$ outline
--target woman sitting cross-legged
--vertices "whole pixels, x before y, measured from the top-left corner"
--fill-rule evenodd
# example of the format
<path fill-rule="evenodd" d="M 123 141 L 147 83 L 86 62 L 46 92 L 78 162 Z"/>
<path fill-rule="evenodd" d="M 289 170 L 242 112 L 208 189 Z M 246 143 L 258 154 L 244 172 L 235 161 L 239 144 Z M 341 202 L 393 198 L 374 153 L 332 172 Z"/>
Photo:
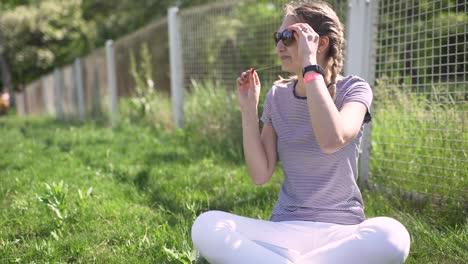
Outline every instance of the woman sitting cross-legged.
<path fill-rule="evenodd" d="M 356 76 L 339 76 L 343 63 L 343 27 L 336 14 L 327 4 L 319 2 L 286 5 L 284 20 L 274 36 L 278 55 L 281 60 L 282 70 L 296 74 L 294 78 L 278 80 L 266 95 L 262 116 L 263 128 L 259 131 L 257 110 L 261 85 L 258 75 L 253 69 L 242 73 L 237 81 L 238 94 L 242 117 L 244 153 L 249 173 L 255 184 L 264 184 L 272 177 L 279 158 L 284 172 L 284 178 L 276 205 L 269 221 L 244 217 L 221 211 L 209 211 L 198 216 L 192 227 L 192 238 L 194 246 L 206 260 L 212 263 L 258 264 L 262 263 L 275 264 L 297 263 L 326 264 L 378 263 L 385 264 L 403 263 L 409 254 L 410 237 L 405 227 L 397 220 L 387 217 L 365 218 L 362 197 L 356 181 L 358 156 L 364 125 L 371 120 L 370 107 L 372 100 L 372 91 L 368 83 Z"/>

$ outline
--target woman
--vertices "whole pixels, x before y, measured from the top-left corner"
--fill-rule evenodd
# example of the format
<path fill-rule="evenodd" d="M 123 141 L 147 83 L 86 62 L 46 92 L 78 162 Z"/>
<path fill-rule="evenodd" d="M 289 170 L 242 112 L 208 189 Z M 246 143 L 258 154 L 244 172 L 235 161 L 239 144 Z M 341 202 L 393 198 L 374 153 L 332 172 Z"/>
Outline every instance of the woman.
<path fill-rule="evenodd" d="M 253 69 L 242 73 L 237 82 L 239 100 L 242 116 L 244 154 L 250 175 L 255 184 L 262 184 L 268 181 L 274 172 L 278 157 L 281 162 L 285 177 L 275 206 L 270 221 L 253 219 L 218 211 L 205 212 L 198 217 L 192 227 L 192 240 L 201 255 L 211 263 L 403 263 L 408 256 L 410 244 L 410 237 L 405 227 L 396 220 L 387 217 L 365 218 L 361 193 L 356 183 L 358 153 L 364 124 L 370 121 L 370 108 L 372 97 L 370 86 L 357 76 L 339 76 L 343 63 L 343 28 L 336 14 L 325 2 L 307 3 L 286 5 L 284 21 L 275 35 L 277 53 L 281 60 L 282 70 L 294 73 L 297 77 L 276 82 L 266 96 L 261 120 L 264 124 L 261 133 L 258 128 L 258 118 L 257 109 L 260 91 L 260 82 L 257 74 Z"/>

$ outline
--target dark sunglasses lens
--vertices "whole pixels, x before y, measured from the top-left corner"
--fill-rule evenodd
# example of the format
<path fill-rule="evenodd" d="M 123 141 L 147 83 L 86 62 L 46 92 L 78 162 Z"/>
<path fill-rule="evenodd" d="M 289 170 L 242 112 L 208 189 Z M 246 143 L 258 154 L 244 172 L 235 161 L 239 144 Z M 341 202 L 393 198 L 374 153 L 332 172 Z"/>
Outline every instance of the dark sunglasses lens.
<path fill-rule="evenodd" d="M 288 46 L 292 44 L 294 40 L 293 33 L 292 31 L 286 30 L 282 32 L 282 37 L 281 37 L 285 46 Z"/>
<path fill-rule="evenodd" d="M 277 43 L 281 40 L 282 34 L 279 32 L 275 32 L 274 35 L 275 44 L 279 44 Z"/>
<path fill-rule="evenodd" d="M 275 32 L 274 35 L 275 44 L 279 44 L 278 43 L 281 39 L 286 47 L 292 44 L 294 40 L 293 33 L 294 32 L 287 30 L 282 31 L 284 32 Z"/>

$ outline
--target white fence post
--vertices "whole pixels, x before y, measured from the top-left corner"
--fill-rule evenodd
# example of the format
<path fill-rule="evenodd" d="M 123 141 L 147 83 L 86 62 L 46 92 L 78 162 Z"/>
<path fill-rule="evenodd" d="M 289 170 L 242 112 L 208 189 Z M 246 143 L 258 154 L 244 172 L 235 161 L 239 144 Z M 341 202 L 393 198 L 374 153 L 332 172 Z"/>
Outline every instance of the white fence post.
<path fill-rule="evenodd" d="M 81 62 L 80 58 L 76 58 L 74 62 L 74 87 L 76 91 L 77 98 L 78 112 L 78 117 L 82 122 L 85 118 L 84 98 L 83 91 L 82 69 Z"/>
<path fill-rule="evenodd" d="M 115 127 L 118 117 L 118 109 L 117 92 L 116 71 L 114 55 L 113 40 L 106 40 L 106 59 L 107 69 L 108 85 L 108 89 L 110 101 L 110 105 L 111 125 Z"/>
<path fill-rule="evenodd" d="M 184 124 L 184 112 L 183 108 L 184 92 L 185 88 L 184 83 L 184 70 L 182 58 L 182 47 L 180 33 L 180 19 L 178 15 L 179 10 L 178 7 L 172 7 L 168 9 L 168 27 L 169 39 L 170 61 L 171 90 L 172 106 L 174 117 L 174 123 L 177 128 L 183 128 Z"/>
<path fill-rule="evenodd" d="M 39 107 L 37 106 L 39 105 L 38 98 L 38 90 L 37 83 L 34 82 L 29 85 L 28 86 L 30 97 L 29 103 L 30 107 L 30 115 L 33 116 L 39 116 L 40 114 L 38 110 Z"/>
<path fill-rule="evenodd" d="M 55 68 L 54 71 L 55 92 L 54 94 L 55 108 L 56 118 L 60 120 L 64 120 L 63 103 L 63 82 L 64 84 L 63 77 L 63 73 L 61 69 Z"/>
<path fill-rule="evenodd" d="M 49 95 L 49 90 L 47 86 L 45 81 L 45 77 L 43 76 L 42 75 L 40 79 L 42 88 L 42 93 L 44 104 L 44 109 L 45 115 L 50 115 L 52 111 L 50 109 Z"/>
<path fill-rule="evenodd" d="M 44 76 L 44 74 L 41 78 L 41 84 L 43 88 L 43 93 L 45 108 L 45 112 L 48 116 L 52 116 L 56 115 L 56 109 L 55 107 L 56 105 L 54 101 L 55 95 L 54 79 L 54 75 L 50 74 L 49 74 Z"/>
<path fill-rule="evenodd" d="M 25 91 L 23 90 L 24 91 L 14 93 L 15 98 L 15 102 L 17 111 L 17 114 L 20 116 L 25 116 L 27 115 L 26 110 L 25 99 Z"/>
<path fill-rule="evenodd" d="M 345 53 L 346 57 L 344 68 L 345 75 L 353 74 L 364 78 L 368 83 L 372 85 L 374 81 L 374 74 L 377 26 L 377 0 L 348 0 L 348 5 L 346 31 L 347 44 Z M 369 175 L 369 171 L 371 140 L 371 134 L 372 122 L 365 126 L 361 145 L 359 165 L 359 180 L 361 184 L 368 182 Z"/>

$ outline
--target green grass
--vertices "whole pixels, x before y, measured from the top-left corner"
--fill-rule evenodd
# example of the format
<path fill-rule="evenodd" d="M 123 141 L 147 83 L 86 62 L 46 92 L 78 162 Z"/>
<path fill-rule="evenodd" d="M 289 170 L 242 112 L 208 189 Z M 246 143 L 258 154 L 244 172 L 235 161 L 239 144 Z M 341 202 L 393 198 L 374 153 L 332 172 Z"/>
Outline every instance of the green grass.
<path fill-rule="evenodd" d="M 393 189 L 398 189 L 403 192 L 413 192 L 431 199 L 435 202 L 450 206 L 467 208 L 468 199 L 467 195 L 468 185 L 468 126 L 466 120 L 465 93 L 448 93 L 446 87 L 433 86 L 431 92 L 425 94 L 412 92 L 410 86 L 406 86 L 388 78 L 380 78 L 374 90 L 374 117 L 372 130 L 371 174 L 372 182 L 381 186 L 388 186 Z"/>
<path fill-rule="evenodd" d="M 195 216 L 208 209 L 220 209 L 247 216 L 266 219 L 269 215 L 276 198 L 282 176 L 280 172 L 276 173 L 271 183 L 264 186 L 255 186 L 251 183 L 242 160 L 234 155 L 223 153 L 221 149 L 199 148 L 199 141 L 188 132 L 180 131 L 171 132 L 123 122 L 120 126 L 113 129 L 94 123 L 58 123 L 48 119 L 21 119 L 9 116 L 0 118 L 0 133 L 3 139 L 0 145 L 0 263 L 59 263 L 63 262 L 86 263 L 94 262 L 125 263 L 195 263 L 196 256 L 192 249 L 190 237 L 190 228 Z M 466 220 L 448 224 L 449 214 L 442 217 L 440 212 L 409 203 L 404 200 L 364 190 L 367 216 L 387 215 L 400 220 L 408 229 L 412 238 L 412 249 L 407 263 L 462 263 L 468 259 L 466 248 L 468 241 L 468 231 Z"/>

